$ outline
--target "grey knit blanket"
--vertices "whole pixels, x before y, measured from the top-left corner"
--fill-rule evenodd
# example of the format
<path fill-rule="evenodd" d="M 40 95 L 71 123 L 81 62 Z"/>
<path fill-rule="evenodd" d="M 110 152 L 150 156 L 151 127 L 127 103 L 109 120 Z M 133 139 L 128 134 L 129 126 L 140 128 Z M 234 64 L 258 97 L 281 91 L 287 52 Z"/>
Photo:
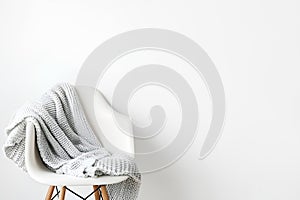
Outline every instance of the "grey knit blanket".
<path fill-rule="evenodd" d="M 121 183 L 113 184 L 107 186 L 108 193 L 111 200 L 132 200 L 137 199 L 139 189 L 141 182 L 141 176 L 134 161 L 130 156 L 119 153 L 111 153 L 104 149 L 93 132 L 85 116 L 75 88 L 71 84 L 64 83 L 55 86 L 44 94 L 38 101 L 28 103 L 20 108 L 15 114 L 6 130 L 8 136 L 4 148 L 5 155 L 16 163 L 20 167 L 26 171 L 24 153 L 25 148 L 26 124 L 31 121 L 34 124 L 36 132 L 37 144 L 42 160 L 49 169 L 57 173 L 71 175 L 81 177 L 98 177 L 104 174 L 114 176 L 126 175 L 130 177 Z"/>

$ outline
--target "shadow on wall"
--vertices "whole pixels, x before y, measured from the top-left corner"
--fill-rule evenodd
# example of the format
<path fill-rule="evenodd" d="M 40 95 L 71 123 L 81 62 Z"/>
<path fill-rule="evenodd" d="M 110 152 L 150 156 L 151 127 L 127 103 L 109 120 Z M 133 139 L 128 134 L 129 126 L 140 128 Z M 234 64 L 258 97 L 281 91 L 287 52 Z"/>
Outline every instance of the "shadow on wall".
<path fill-rule="evenodd" d="M 154 173 L 148 174 L 143 174 L 143 182 L 140 193 L 139 198 L 141 200 L 150 200 L 154 198 L 158 200 L 176 200 L 174 199 L 183 200 L 187 199 L 190 200 L 194 200 L 203 199 L 207 200 L 212 199 L 217 199 L 213 184 L 209 178 L 209 175 L 205 175 L 205 170 L 202 172 L 198 172 L 202 169 L 196 164 L 194 166 L 189 163 L 189 166 L 182 166 L 181 162 L 181 167 L 175 164 L 166 170 L 162 170 Z M 194 170 L 197 169 L 197 171 Z"/>

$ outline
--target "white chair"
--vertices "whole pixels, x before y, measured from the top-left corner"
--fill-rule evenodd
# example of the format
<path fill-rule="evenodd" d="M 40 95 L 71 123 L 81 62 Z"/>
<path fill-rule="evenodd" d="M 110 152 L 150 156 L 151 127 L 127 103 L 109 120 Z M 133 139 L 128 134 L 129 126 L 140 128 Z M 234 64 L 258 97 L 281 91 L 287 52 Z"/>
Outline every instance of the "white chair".
<path fill-rule="evenodd" d="M 119 127 L 116 122 L 115 119 L 122 125 L 122 129 L 129 133 L 132 133 L 132 125 L 130 119 L 126 116 L 117 112 L 113 113 L 112 107 L 110 105 L 98 90 L 85 86 L 76 86 L 76 89 L 85 114 L 92 128 L 104 147 L 111 152 L 119 151 L 121 150 L 127 152 L 131 155 L 134 155 L 134 143 L 133 138 L 124 133 Z M 72 176 L 57 174 L 45 167 L 41 160 L 36 145 L 34 124 L 29 123 L 26 129 L 25 154 L 25 163 L 29 176 L 36 181 L 43 184 L 50 185 L 45 200 L 52 200 L 59 192 L 59 199 L 64 200 L 66 190 L 72 191 L 66 186 L 84 186 L 89 185 L 93 186 L 93 192 L 88 196 L 91 196 L 94 192 L 95 200 L 99 200 L 101 197 L 105 200 L 109 200 L 106 188 L 106 185 L 118 183 L 126 180 L 129 176 L 109 176 L 105 175 L 98 178 L 80 178 Z M 57 193 L 53 198 L 53 192 L 56 187 Z M 61 186 L 60 192 L 58 191 L 57 186 Z M 75 194 L 85 200 L 87 197 L 84 198 L 77 194 Z M 93 97 L 94 99 L 94 105 L 93 102 Z"/>

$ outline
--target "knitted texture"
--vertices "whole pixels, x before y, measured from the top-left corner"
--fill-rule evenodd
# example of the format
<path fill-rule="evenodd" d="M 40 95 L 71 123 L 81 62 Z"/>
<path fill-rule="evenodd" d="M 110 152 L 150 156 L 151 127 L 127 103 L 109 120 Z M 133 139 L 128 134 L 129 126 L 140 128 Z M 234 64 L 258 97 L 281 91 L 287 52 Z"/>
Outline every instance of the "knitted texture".
<path fill-rule="evenodd" d="M 114 176 L 126 175 L 130 177 L 121 183 L 113 184 L 107 186 L 108 193 L 111 200 L 133 200 L 137 198 L 141 181 L 141 176 L 133 159 L 129 155 L 118 153 L 111 153 L 106 150 L 97 139 L 85 116 L 75 88 L 71 84 L 64 83 L 55 86 L 47 92 L 37 101 L 25 104 L 15 114 L 6 130 L 8 137 L 4 146 L 4 151 L 6 156 L 14 161 L 17 165 L 26 171 L 24 154 L 25 148 L 26 124 L 29 122 L 33 123 L 36 131 L 36 140 L 42 161 L 53 172 L 81 177 L 98 177 L 104 174 Z"/>

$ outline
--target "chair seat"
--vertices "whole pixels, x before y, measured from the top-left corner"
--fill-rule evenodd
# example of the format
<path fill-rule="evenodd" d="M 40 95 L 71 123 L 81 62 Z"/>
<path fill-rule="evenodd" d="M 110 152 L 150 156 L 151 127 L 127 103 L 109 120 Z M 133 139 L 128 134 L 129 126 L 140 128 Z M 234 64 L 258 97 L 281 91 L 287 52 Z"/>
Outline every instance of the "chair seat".
<path fill-rule="evenodd" d="M 25 148 L 25 160 L 27 171 L 31 178 L 40 183 L 48 185 L 52 185 L 61 186 L 65 185 L 72 186 L 97 185 L 105 185 L 117 183 L 127 180 L 128 176 L 111 176 L 105 175 L 95 178 L 82 178 L 68 175 L 60 174 L 55 173 L 49 170 L 42 162 L 39 155 L 38 150 L 35 144 L 35 133 L 34 127 L 32 123 L 28 123 L 26 130 L 26 144 L 27 148 Z"/>
<path fill-rule="evenodd" d="M 57 174 L 53 172 L 41 171 L 37 172 L 39 173 L 36 172 L 32 178 L 38 182 L 48 185 L 57 185 L 55 186 L 62 185 L 75 186 L 96 185 L 105 185 L 118 183 L 123 181 L 130 177 L 126 176 L 111 176 L 105 175 L 95 178 L 84 178 L 61 174 Z"/>

